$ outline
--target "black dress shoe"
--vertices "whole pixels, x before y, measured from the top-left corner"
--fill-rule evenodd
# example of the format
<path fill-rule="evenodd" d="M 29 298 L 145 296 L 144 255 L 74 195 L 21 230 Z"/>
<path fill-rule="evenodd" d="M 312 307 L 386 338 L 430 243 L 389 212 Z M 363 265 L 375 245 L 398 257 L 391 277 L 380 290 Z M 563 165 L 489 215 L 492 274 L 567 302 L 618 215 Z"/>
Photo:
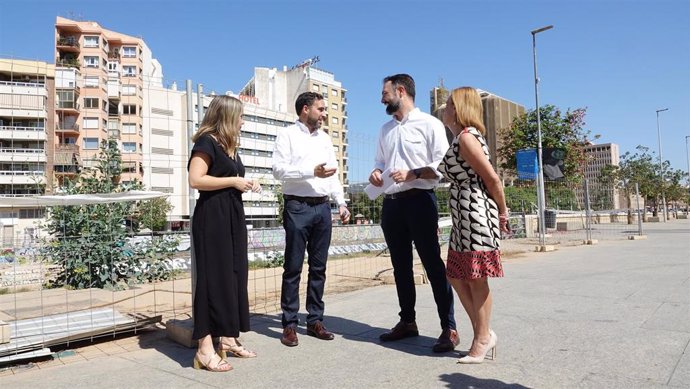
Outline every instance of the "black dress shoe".
<path fill-rule="evenodd" d="M 287 346 L 292 347 L 297 346 L 298 344 L 298 339 L 295 327 L 293 326 L 288 326 L 283 329 L 283 333 L 281 339 L 281 343 Z"/>
<path fill-rule="evenodd" d="M 380 340 L 384 342 L 391 341 L 395 341 L 406 338 L 411 337 L 418 336 L 419 334 L 417 326 L 415 322 L 409 323 L 405 323 L 402 321 L 400 321 L 392 328 L 390 332 L 387 332 L 380 335 Z"/>
<path fill-rule="evenodd" d="M 317 321 L 312 324 L 307 324 L 307 335 L 315 337 L 319 339 L 326 340 L 334 340 L 334 334 L 326 330 L 321 321 Z"/>
<path fill-rule="evenodd" d="M 457 331 L 453 329 L 446 328 L 442 332 L 437 341 L 432 348 L 433 352 L 441 353 L 450 351 L 454 350 L 459 343 L 459 337 Z"/>

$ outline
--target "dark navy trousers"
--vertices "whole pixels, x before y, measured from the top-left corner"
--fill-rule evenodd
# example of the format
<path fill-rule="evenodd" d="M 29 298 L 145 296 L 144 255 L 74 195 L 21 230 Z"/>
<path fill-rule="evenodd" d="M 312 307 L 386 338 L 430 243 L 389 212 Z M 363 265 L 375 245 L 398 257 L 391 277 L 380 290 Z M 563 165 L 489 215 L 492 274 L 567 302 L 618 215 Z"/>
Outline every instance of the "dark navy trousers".
<path fill-rule="evenodd" d="M 296 200 L 286 200 L 284 204 L 283 217 L 283 224 L 286 234 L 286 243 L 281 295 L 282 323 L 283 327 L 298 324 L 299 296 L 299 286 L 304 259 L 305 249 L 308 256 L 308 275 L 306 307 L 308 313 L 307 323 L 312 324 L 323 319 L 324 307 L 323 296 L 326 277 L 326 264 L 332 231 L 331 212 L 329 202 L 314 205 Z"/>
<path fill-rule="evenodd" d="M 402 321 L 410 323 L 416 320 L 415 308 L 416 298 L 413 269 L 413 258 L 412 243 L 413 241 L 430 282 L 437 308 L 441 327 L 445 328 L 456 329 L 452 289 L 446 277 L 445 266 L 440 255 L 440 248 L 438 240 L 438 211 L 435 193 L 431 191 L 420 191 L 409 196 L 394 199 L 385 198 L 383 203 L 381 224 L 391 258 L 399 303 L 401 310 L 399 314 Z"/>

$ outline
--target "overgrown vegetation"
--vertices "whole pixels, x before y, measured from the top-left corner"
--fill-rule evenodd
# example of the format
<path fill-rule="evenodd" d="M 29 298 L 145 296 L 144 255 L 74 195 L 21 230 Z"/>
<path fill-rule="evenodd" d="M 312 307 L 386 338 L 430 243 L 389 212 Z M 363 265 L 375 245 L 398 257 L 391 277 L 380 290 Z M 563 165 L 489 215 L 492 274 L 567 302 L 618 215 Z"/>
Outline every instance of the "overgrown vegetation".
<path fill-rule="evenodd" d="M 59 265 L 60 269 L 52 286 L 65 286 L 77 289 L 90 288 L 123 288 L 133 283 L 169 279 L 172 274 L 171 258 L 178 243 L 177 239 L 163 238 L 155 236 L 132 243 L 130 239 L 141 223 L 157 228 L 168 209 L 157 200 L 138 204 L 134 201 L 113 203 L 72 206 L 49 206 L 45 226 L 50 235 L 42 246 L 42 256 L 48 261 Z M 91 194 L 129 191 L 143 188 L 139 182 L 122 186 L 120 179 L 122 161 L 117 142 L 113 140 L 103 140 L 95 167 L 84 170 L 73 179 L 65 181 L 58 191 L 65 194 Z"/>

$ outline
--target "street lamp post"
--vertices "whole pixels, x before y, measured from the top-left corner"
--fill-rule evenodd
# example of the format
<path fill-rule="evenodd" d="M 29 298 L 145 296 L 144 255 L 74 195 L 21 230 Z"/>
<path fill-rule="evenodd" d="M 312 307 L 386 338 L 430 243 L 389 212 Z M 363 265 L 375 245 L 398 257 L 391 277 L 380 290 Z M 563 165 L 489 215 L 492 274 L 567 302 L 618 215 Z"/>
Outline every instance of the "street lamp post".
<path fill-rule="evenodd" d="M 688 190 L 690 193 L 690 154 L 688 146 L 688 140 L 690 140 L 690 136 L 685 136 L 686 146 L 686 155 L 688 167 L 688 176 L 687 180 L 688 186 Z"/>
<path fill-rule="evenodd" d="M 541 126 L 539 106 L 539 99 L 538 88 L 539 80 L 537 72 L 536 36 L 539 33 L 553 28 L 553 25 L 550 25 L 531 31 L 533 43 L 533 53 L 534 75 L 535 95 L 536 107 L 537 125 L 538 147 L 537 155 L 538 159 L 537 196 L 539 212 L 538 218 L 539 224 L 539 241 L 542 250 L 545 245 L 545 222 L 544 218 L 545 214 L 545 199 L 542 154 L 542 143 Z"/>
<path fill-rule="evenodd" d="M 668 220 L 666 204 L 665 193 L 665 186 L 664 177 L 663 160 L 661 140 L 660 126 L 659 121 L 659 113 L 668 110 L 668 108 L 661 109 L 657 110 L 656 111 L 657 127 L 658 137 L 659 159 L 659 163 L 661 179 L 662 200 L 663 216 L 664 223 Z"/>

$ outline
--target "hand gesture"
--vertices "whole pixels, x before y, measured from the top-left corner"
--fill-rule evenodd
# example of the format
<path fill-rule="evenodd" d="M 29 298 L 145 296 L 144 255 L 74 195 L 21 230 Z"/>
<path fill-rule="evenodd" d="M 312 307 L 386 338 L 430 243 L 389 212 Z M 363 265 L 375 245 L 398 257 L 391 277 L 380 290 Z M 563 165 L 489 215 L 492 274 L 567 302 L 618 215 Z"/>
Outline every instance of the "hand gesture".
<path fill-rule="evenodd" d="M 351 214 L 350 213 L 346 206 L 340 206 L 339 209 L 339 213 L 342 224 L 346 224 L 349 222 Z"/>
<path fill-rule="evenodd" d="M 379 169 L 375 169 L 371 174 L 369 178 L 369 182 L 373 185 L 377 187 L 381 187 L 383 185 L 383 181 L 381 177 L 381 173 L 382 173 Z"/>
<path fill-rule="evenodd" d="M 315 166 L 314 171 L 314 176 L 321 178 L 326 178 L 331 176 L 334 175 L 337 170 L 337 168 L 329 168 L 325 167 L 326 163 L 325 162 Z"/>
<path fill-rule="evenodd" d="M 242 177 L 237 177 L 238 180 L 236 182 L 235 188 L 239 190 L 244 193 L 245 193 L 254 189 L 255 184 L 253 180 Z M 256 184 L 258 187 L 258 182 Z"/>
<path fill-rule="evenodd" d="M 409 170 L 404 170 L 400 169 L 402 170 L 396 170 L 390 173 L 388 176 L 392 178 L 394 182 L 399 183 L 410 181 L 417 177 Z"/>

